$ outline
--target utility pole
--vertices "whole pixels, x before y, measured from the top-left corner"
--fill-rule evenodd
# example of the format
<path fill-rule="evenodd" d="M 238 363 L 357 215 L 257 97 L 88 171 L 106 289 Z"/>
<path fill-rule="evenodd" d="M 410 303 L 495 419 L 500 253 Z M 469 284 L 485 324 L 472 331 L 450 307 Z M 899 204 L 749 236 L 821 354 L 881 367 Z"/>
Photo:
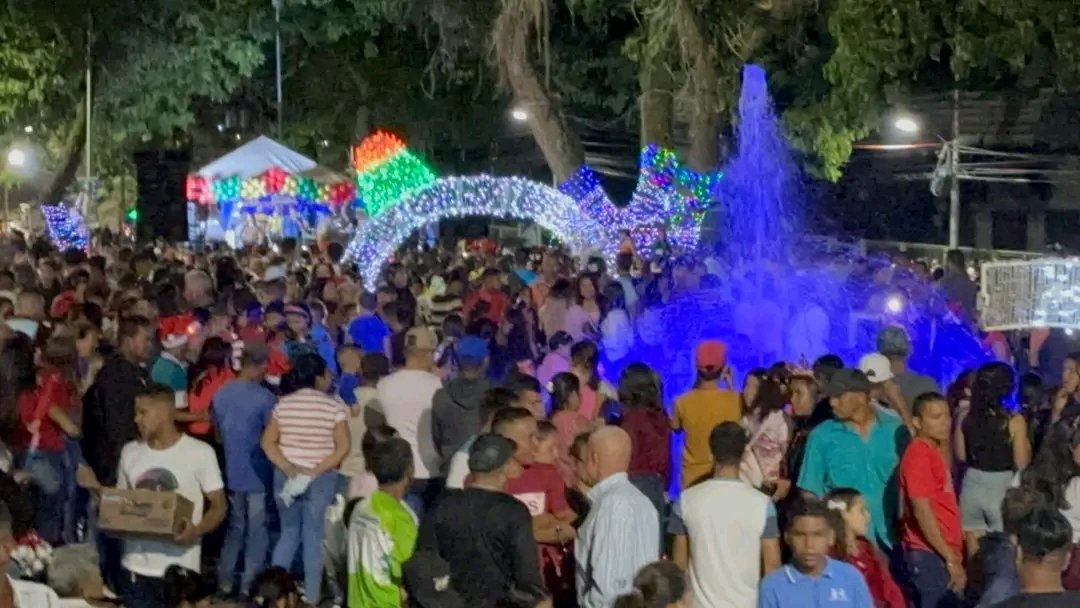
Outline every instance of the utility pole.
<path fill-rule="evenodd" d="M 86 192 L 82 212 L 84 217 L 88 217 L 90 209 L 93 188 L 92 177 L 92 124 L 93 120 L 92 111 L 92 48 L 93 25 L 92 13 L 88 13 L 88 18 L 86 42 L 86 61 L 85 86 L 86 90 L 85 109 L 86 118 L 85 149 L 85 184 Z"/>
<path fill-rule="evenodd" d="M 276 32 L 275 37 L 276 69 L 276 90 L 277 112 L 277 124 L 276 135 L 279 142 L 283 137 L 283 77 L 282 73 L 283 67 L 283 54 L 281 34 L 281 24 L 280 13 L 283 0 L 271 0 L 275 13 Z"/>
<path fill-rule="evenodd" d="M 951 147 L 949 156 L 950 192 L 949 217 L 949 249 L 956 249 L 959 245 L 960 217 L 961 210 L 960 197 L 959 157 L 960 153 L 960 93 L 958 88 L 954 88 L 952 98 L 952 141 L 948 143 Z"/>

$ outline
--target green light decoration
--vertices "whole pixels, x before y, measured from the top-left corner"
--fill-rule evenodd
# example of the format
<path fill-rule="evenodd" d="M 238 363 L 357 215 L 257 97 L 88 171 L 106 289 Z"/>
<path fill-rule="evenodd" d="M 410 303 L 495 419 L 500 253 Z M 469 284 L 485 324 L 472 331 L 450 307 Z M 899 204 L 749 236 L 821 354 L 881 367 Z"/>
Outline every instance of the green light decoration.
<path fill-rule="evenodd" d="M 359 145 L 354 152 L 354 165 L 357 169 L 356 179 L 358 195 L 364 204 L 368 217 L 378 216 L 397 203 L 434 183 L 436 176 L 427 164 L 418 156 L 407 149 L 401 140 L 382 132 L 376 132 Z"/>
<path fill-rule="evenodd" d="M 138 219 L 138 209 L 133 207 L 127 211 L 126 217 L 129 222 L 136 222 Z"/>

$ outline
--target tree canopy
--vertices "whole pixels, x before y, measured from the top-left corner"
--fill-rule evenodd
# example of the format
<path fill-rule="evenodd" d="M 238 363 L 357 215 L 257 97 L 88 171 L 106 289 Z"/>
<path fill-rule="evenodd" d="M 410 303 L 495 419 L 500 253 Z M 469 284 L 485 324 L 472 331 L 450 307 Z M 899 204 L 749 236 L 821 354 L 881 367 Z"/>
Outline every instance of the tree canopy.
<path fill-rule="evenodd" d="M 957 87 L 968 90 L 1076 88 L 1080 67 L 1080 6 L 1055 0 L 913 0 L 901 3 L 870 0 L 555 0 L 285 0 L 281 29 L 286 43 L 286 141 L 304 150 L 322 144 L 341 151 L 373 128 L 387 126 L 408 132 L 411 145 L 434 151 L 484 147 L 501 129 L 491 116 L 513 103 L 528 110 L 528 127 L 554 177 L 563 180 L 585 161 L 581 142 L 568 116 L 587 115 L 625 126 L 637 121 L 640 143 L 681 144 L 691 167 L 707 171 L 722 162 L 721 136 L 734 119 L 741 67 L 748 61 L 764 65 L 793 142 L 818 174 L 838 179 L 856 141 L 877 127 L 889 108 L 916 93 Z M 57 198 L 72 182 L 84 143 L 83 103 L 88 31 L 94 78 L 96 170 L 109 175 L 121 170 L 132 149 L 149 141 L 182 140 L 197 132 L 199 109 L 244 97 L 265 113 L 273 115 L 273 12 L 269 0 L 128 0 L 13 0 L 0 9 L 0 126 L 10 132 L 25 124 L 40 125 L 56 176 L 45 198 Z"/>

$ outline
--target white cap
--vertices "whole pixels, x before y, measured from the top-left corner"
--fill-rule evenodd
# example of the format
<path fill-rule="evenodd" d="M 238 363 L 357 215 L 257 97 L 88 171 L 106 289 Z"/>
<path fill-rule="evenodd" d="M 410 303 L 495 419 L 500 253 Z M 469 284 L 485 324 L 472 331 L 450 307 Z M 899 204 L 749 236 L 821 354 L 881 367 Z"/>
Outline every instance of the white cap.
<path fill-rule="evenodd" d="M 873 384 L 885 382 L 894 378 L 889 359 L 880 353 L 871 353 L 863 356 L 859 361 L 858 368 Z"/>
<path fill-rule="evenodd" d="M 287 276 L 287 272 L 284 266 L 278 265 L 273 265 L 266 268 L 263 278 L 263 282 L 270 282 L 285 279 Z"/>

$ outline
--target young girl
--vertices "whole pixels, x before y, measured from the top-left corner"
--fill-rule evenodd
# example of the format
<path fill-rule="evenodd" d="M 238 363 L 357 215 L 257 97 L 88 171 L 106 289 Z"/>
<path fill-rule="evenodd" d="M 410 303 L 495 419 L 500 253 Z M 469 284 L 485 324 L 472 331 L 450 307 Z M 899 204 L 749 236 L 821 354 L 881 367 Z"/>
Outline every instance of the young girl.
<path fill-rule="evenodd" d="M 573 373 L 557 373 L 548 388 L 551 395 L 552 411 L 551 422 L 557 430 L 559 445 L 559 456 L 557 466 L 567 486 L 572 488 L 577 480 L 569 455 L 570 446 L 576 436 L 587 431 L 590 423 L 579 411 L 581 403 L 580 381 Z"/>
<path fill-rule="evenodd" d="M 839 488 L 826 495 L 825 500 L 831 515 L 831 523 L 835 533 L 835 539 L 831 554 L 832 558 L 844 561 L 856 567 L 864 576 L 877 608 L 906 608 L 907 604 L 899 587 L 890 573 L 887 558 L 879 549 L 866 539 L 870 522 L 870 514 L 864 496 L 854 489 Z"/>

